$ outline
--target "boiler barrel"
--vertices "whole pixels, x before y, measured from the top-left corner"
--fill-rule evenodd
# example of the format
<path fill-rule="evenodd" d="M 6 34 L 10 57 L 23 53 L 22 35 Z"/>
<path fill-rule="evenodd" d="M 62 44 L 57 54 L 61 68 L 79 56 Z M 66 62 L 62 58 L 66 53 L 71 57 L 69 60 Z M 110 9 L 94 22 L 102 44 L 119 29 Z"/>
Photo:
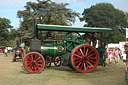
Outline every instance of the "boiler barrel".
<path fill-rule="evenodd" d="M 51 57 L 56 56 L 60 56 L 64 54 L 65 54 L 66 50 L 65 49 L 62 45 L 42 45 L 41 47 L 41 51 L 42 55 L 47 56 L 53 56 Z"/>

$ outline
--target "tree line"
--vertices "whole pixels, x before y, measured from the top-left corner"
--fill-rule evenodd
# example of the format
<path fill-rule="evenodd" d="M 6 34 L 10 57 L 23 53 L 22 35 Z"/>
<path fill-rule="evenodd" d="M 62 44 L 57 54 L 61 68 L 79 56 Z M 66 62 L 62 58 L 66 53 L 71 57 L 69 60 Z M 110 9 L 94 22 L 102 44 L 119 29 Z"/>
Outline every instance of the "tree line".
<path fill-rule="evenodd" d="M 11 25 L 10 26 L 11 22 L 9 19 L 5 18 L 0 18 L 0 46 L 13 46 L 15 41 L 20 38 L 23 37 L 33 37 L 34 26 L 33 25 L 33 17 L 35 16 L 42 17 L 40 23 L 44 24 L 57 25 L 66 25 L 70 26 L 74 24 L 76 20 L 76 16 L 77 17 L 79 18 L 81 22 L 85 22 L 84 27 L 91 27 L 108 28 L 112 28 L 113 31 L 110 33 L 104 33 L 102 36 L 104 40 L 107 43 L 117 43 L 120 41 L 125 41 L 125 29 L 123 29 L 128 27 L 128 13 L 118 9 L 113 6 L 112 4 L 108 3 L 99 3 L 95 5 L 93 5 L 89 8 L 84 9 L 83 13 L 81 14 L 72 10 L 73 9 L 67 8 L 68 3 L 63 3 L 59 4 L 50 0 L 47 0 L 43 1 L 37 0 L 37 2 L 27 2 L 25 6 L 24 5 L 25 10 L 19 10 L 18 9 L 17 16 L 20 20 L 20 24 L 19 28 L 15 29 Z M 82 17 L 79 16 L 82 15 Z"/>

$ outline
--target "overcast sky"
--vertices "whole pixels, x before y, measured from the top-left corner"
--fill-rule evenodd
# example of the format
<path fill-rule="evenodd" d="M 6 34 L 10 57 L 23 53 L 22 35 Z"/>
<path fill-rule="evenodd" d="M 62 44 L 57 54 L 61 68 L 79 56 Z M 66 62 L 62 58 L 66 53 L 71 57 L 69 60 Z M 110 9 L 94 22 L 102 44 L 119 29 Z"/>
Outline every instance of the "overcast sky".
<path fill-rule="evenodd" d="M 85 10 L 83 9 L 91 7 L 91 5 L 96 5 L 96 3 L 108 2 L 109 3 L 113 4 L 115 8 L 122 10 L 125 12 L 128 12 L 128 0 L 51 0 L 58 3 L 69 3 L 68 9 L 69 8 L 70 8 L 74 11 L 79 12 L 80 14 Z M 36 0 L 0 0 L 1 4 L 0 2 L 0 17 L 3 18 L 3 17 L 11 20 L 12 23 L 10 24 L 15 27 L 13 28 L 18 28 L 19 26 L 19 19 L 17 17 L 17 11 L 20 10 L 24 10 L 24 7 L 26 3 L 27 2 L 29 1 L 36 2 Z M 78 18 L 74 26 L 78 26 L 82 27 L 84 23 L 79 21 Z"/>

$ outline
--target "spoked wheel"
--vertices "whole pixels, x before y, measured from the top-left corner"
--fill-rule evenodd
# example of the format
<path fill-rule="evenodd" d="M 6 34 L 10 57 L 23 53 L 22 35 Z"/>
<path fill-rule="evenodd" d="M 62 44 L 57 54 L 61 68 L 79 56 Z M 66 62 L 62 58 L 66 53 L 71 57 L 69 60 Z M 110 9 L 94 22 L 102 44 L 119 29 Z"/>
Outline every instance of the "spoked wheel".
<path fill-rule="evenodd" d="M 85 43 L 83 40 L 82 36 L 78 33 L 67 33 L 64 38 L 63 40 L 64 44 L 64 46 L 67 50 L 71 52 L 73 48 L 74 48 L 78 45 L 82 43 Z"/>
<path fill-rule="evenodd" d="M 40 53 L 36 52 L 31 52 L 29 53 L 25 56 L 23 61 L 23 65 L 26 71 L 30 73 L 38 73 L 42 71 L 44 69 L 45 65 L 45 59 L 44 58 Z"/>
<path fill-rule="evenodd" d="M 58 56 L 57 55 L 54 59 L 54 63 L 56 67 L 59 67 L 61 64 L 61 58 Z"/>
<path fill-rule="evenodd" d="M 82 44 L 84 45 L 79 45 L 74 48 L 71 54 L 71 58 L 70 61 L 72 65 L 72 66 L 76 71 L 81 72 L 90 72 L 94 70 L 97 66 L 99 61 L 98 53 L 95 48 L 91 47 L 93 46 Z"/>
<path fill-rule="evenodd" d="M 47 68 L 51 66 L 51 60 L 49 56 L 46 56 L 45 59 L 45 67 Z"/>

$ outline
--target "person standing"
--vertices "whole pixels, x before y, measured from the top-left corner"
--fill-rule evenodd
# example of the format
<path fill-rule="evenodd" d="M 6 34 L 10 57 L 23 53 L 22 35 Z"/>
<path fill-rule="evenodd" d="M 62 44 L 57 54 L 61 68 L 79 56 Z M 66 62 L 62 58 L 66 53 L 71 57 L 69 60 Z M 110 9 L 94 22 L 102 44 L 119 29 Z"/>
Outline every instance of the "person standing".
<path fill-rule="evenodd" d="M 111 47 L 108 53 L 108 58 L 110 67 L 111 66 L 113 61 L 112 56 L 113 58 L 113 49 Z"/>
<path fill-rule="evenodd" d="M 7 46 L 4 50 L 5 56 L 9 56 L 7 54 L 8 49 L 7 51 Z"/>
<path fill-rule="evenodd" d="M 124 47 L 126 54 L 126 61 L 125 74 L 125 80 L 128 84 L 128 43 L 125 43 Z"/>
<path fill-rule="evenodd" d="M 114 51 L 114 57 L 116 65 L 118 65 L 120 57 L 118 56 L 121 55 L 117 47 L 116 47 Z"/>
<path fill-rule="evenodd" d="M 0 50 L 0 55 L 4 54 L 3 53 L 3 50 L 1 48 Z"/>
<path fill-rule="evenodd" d="M 122 55 L 122 59 L 123 59 L 124 66 L 126 66 L 126 60 L 127 62 L 126 57 L 126 52 L 124 51 Z"/>
<path fill-rule="evenodd" d="M 20 45 L 23 49 L 25 45 L 23 41 Z"/>

